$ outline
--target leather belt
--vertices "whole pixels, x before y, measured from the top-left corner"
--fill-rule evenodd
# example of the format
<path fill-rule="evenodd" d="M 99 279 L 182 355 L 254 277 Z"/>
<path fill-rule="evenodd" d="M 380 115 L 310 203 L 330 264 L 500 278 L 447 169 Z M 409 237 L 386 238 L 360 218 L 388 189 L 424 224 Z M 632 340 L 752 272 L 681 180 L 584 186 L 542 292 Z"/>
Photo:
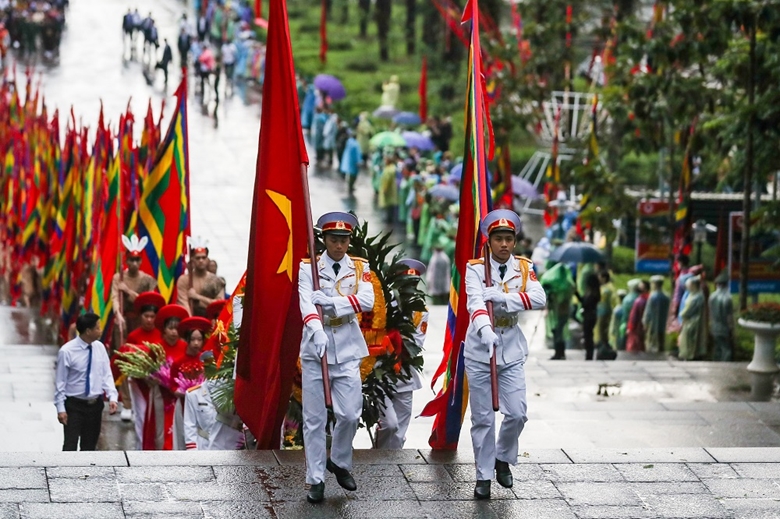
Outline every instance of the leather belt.
<path fill-rule="evenodd" d="M 73 396 L 68 396 L 65 398 L 76 400 L 85 403 L 89 405 L 93 405 L 99 401 L 100 399 L 99 397 L 91 398 L 85 398 Z"/>
<path fill-rule="evenodd" d="M 508 328 L 516 326 L 518 323 L 518 315 L 512 315 L 510 316 L 494 316 L 493 323 L 494 327 L 499 328 Z"/>
<path fill-rule="evenodd" d="M 217 413 L 216 418 L 217 421 L 224 424 L 233 429 L 239 431 L 243 431 L 243 423 L 241 419 L 238 415 L 224 415 L 220 413 Z"/>
<path fill-rule="evenodd" d="M 354 319 L 354 316 L 342 317 L 338 318 L 334 317 L 330 317 L 324 316 L 323 319 L 323 325 L 328 326 L 334 328 L 339 327 L 343 325 L 351 323 Z"/>

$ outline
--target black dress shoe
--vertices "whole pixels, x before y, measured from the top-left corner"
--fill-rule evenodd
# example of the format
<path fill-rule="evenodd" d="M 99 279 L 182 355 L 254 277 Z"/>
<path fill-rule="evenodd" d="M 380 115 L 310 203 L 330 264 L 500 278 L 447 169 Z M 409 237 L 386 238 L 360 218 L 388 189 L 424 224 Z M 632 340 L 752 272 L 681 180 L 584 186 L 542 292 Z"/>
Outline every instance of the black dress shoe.
<path fill-rule="evenodd" d="M 348 470 L 336 466 L 328 457 L 326 465 L 326 469 L 335 475 L 339 485 L 346 490 L 353 491 L 357 489 L 356 483 L 353 477 Z"/>
<path fill-rule="evenodd" d="M 324 497 L 324 481 L 316 484 L 311 485 L 310 489 L 307 495 L 307 501 L 311 503 L 319 503 L 323 501 Z"/>
<path fill-rule="evenodd" d="M 495 465 L 496 477 L 497 482 L 502 486 L 506 488 L 511 488 L 513 485 L 513 478 L 508 462 L 502 461 L 496 459 Z"/>
<path fill-rule="evenodd" d="M 566 359 L 565 355 L 559 356 L 560 355 L 555 355 L 549 358 L 551 359 L 548 360 L 566 360 Z"/>
<path fill-rule="evenodd" d="M 474 497 L 479 500 L 490 499 L 490 492 L 491 480 L 477 480 L 476 485 L 474 491 Z"/>

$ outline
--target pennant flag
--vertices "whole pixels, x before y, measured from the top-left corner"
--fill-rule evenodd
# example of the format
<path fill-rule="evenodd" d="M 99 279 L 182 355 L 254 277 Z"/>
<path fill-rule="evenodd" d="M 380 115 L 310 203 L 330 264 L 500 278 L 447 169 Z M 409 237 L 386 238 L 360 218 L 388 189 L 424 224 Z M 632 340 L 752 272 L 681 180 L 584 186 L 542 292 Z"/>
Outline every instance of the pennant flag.
<path fill-rule="evenodd" d="M 176 281 L 185 269 L 185 250 L 190 232 L 189 179 L 187 125 L 187 110 L 186 77 L 176 91 L 177 105 L 165 137 L 161 143 L 148 176 L 143 181 L 141 198 L 139 202 L 138 229 L 140 237 L 146 236 L 150 242 L 145 251 L 147 262 L 157 280 L 160 293 L 168 301 L 172 300 Z"/>
<path fill-rule="evenodd" d="M 676 200 L 675 223 L 675 230 L 673 244 L 674 266 L 673 270 L 676 278 L 680 270 L 680 266 L 678 260 L 681 255 L 690 255 L 692 248 L 692 223 L 691 200 L 692 182 L 691 159 L 691 150 L 697 118 L 694 118 L 689 130 L 688 140 L 685 149 L 680 177 L 677 201 Z"/>
<path fill-rule="evenodd" d="M 427 58 L 423 55 L 421 74 L 418 92 L 420 99 L 419 113 L 420 119 L 424 124 L 427 120 Z"/>
<path fill-rule="evenodd" d="M 494 196 L 494 207 L 499 208 L 513 209 L 513 202 L 512 175 L 509 146 L 508 142 L 496 148 L 496 154 L 497 158 L 496 163 L 497 167 L 496 170 L 497 184 Z"/>
<path fill-rule="evenodd" d="M 104 191 L 101 197 L 100 216 L 95 243 L 91 274 L 85 297 L 85 309 L 99 316 L 104 339 L 111 340 L 110 319 L 116 309 L 112 309 L 111 288 L 113 276 L 120 267 L 120 246 L 122 224 L 121 219 L 121 191 L 120 156 L 118 152 L 113 158 L 107 174 Z"/>
<path fill-rule="evenodd" d="M 443 387 L 436 397 L 423 408 L 422 416 L 435 416 L 432 433 L 429 442 L 433 449 L 456 449 L 464 414 L 468 401 L 468 390 L 464 373 L 463 346 L 469 322 L 465 291 L 465 271 L 468 260 L 479 257 L 484 240 L 479 231 L 480 220 L 490 211 L 489 175 L 487 163 L 492 157 L 493 146 L 491 126 L 485 98 L 479 34 L 479 14 L 477 0 L 469 0 L 464 10 L 462 22 L 471 20 L 471 41 L 469 49 L 468 85 L 466 107 L 466 138 L 460 198 L 460 211 L 456 241 L 455 260 L 452 266 L 452 277 L 448 315 L 442 361 L 433 378 L 432 385 L 444 373 Z M 486 132 L 490 136 L 489 143 L 484 142 Z"/>
<path fill-rule="evenodd" d="M 239 415 L 258 440 L 258 449 L 279 449 L 282 420 L 287 410 L 296 366 L 303 325 L 298 303 L 298 272 L 300 260 L 306 255 L 308 223 L 305 216 L 306 201 L 301 169 L 308 163 L 302 132 L 286 5 L 285 0 L 270 0 L 269 5 L 269 22 L 266 56 L 266 80 L 263 86 L 263 102 L 249 247 L 246 284 L 235 388 L 235 406 Z"/>

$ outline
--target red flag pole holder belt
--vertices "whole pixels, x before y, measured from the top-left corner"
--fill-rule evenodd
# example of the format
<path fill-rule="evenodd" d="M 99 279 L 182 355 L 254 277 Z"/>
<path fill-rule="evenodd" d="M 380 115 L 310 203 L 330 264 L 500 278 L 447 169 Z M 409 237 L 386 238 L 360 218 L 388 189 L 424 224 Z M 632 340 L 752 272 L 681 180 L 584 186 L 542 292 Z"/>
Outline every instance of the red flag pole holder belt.
<path fill-rule="evenodd" d="M 499 395 L 497 375 L 496 350 L 494 346 L 493 353 L 490 358 L 490 374 L 491 386 L 492 406 L 494 411 L 499 411 Z M 485 282 L 486 287 L 492 286 L 492 282 L 490 256 L 489 246 L 486 242 L 483 249 Z M 494 320 L 493 303 L 488 300 L 486 307 L 490 321 L 490 327 L 494 330 L 493 324 Z"/>
<path fill-rule="evenodd" d="M 320 291 L 320 283 L 317 266 L 316 251 L 308 185 L 307 168 L 306 164 L 302 164 L 301 168 L 302 182 L 305 202 L 305 216 L 307 224 L 307 230 L 308 248 L 311 261 L 310 262 L 312 279 L 313 291 Z M 327 358 L 327 352 L 325 352 L 321 359 L 321 365 L 324 395 L 325 403 L 327 408 L 332 408 L 332 401 Z M 316 306 L 320 322 L 324 322 L 322 309 L 318 304 Z"/>

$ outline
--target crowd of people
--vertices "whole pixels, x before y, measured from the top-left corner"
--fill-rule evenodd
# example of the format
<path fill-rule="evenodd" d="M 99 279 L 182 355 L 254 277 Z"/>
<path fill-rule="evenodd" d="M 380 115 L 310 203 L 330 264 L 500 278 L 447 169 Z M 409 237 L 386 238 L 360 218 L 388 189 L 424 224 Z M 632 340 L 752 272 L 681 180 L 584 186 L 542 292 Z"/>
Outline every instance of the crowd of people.
<path fill-rule="evenodd" d="M 17 50 L 20 58 L 24 59 L 30 57 L 37 56 L 40 51 L 45 59 L 53 59 L 58 55 L 61 38 L 65 25 L 65 12 L 70 0 L 50 0 L 44 1 L 22 0 L 0 0 L 0 70 L 4 66 L 5 58 L 9 49 Z"/>
<path fill-rule="evenodd" d="M 65 431 L 63 450 L 95 450 L 99 435 L 104 393 L 109 396 L 111 414 L 121 407 L 121 420 L 134 422 L 137 449 L 148 450 L 237 449 L 242 447 L 244 439 L 243 425 L 234 414 L 220 412 L 210 397 L 217 381 L 205 380 L 203 350 L 207 336 L 213 331 L 215 322 L 226 302 L 224 280 L 208 269 L 213 265 L 206 246 L 196 245 L 191 250 L 190 271 L 178 278 L 176 303 L 168 305 L 157 291 L 157 280 L 140 269 L 145 241 L 133 238 L 123 240 L 126 250 L 126 267 L 112 279 L 112 301 L 115 317 L 108 349 L 99 339 L 105 335 L 97 314 L 83 313 L 74 324 L 70 341 L 61 348 L 58 355 L 55 395 L 58 418 Z M 148 370 L 149 363 L 156 364 L 156 369 Z"/>
<path fill-rule="evenodd" d="M 142 42 L 141 60 L 146 65 L 145 72 L 149 81 L 154 82 L 154 73 L 162 71 L 164 84 L 168 83 L 169 69 L 174 62 L 173 44 L 178 54 L 178 66 L 191 72 L 196 80 L 196 93 L 200 96 L 203 106 L 214 100 L 218 105 L 223 75 L 225 95 L 232 95 L 235 80 L 254 81 L 261 86 L 263 79 L 262 74 L 265 56 L 265 46 L 257 40 L 253 25 L 254 17 L 252 9 L 248 2 L 198 2 L 197 17 L 193 23 L 184 13 L 180 19 L 177 35 L 160 36 L 151 12 L 143 18 L 137 9 L 128 11 L 123 17 L 122 26 L 125 44 L 129 49 L 130 59 L 136 59 L 138 42 Z"/>
<path fill-rule="evenodd" d="M 575 319 L 580 325 L 582 344 L 586 353 L 586 359 L 615 359 L 616 351 L 662 353 L 668 351 L 682 360 L 702 360 L 729 361 L 733 360 L 735 318 L 732 299 L 728 287 L 728 276 L 722 271 L 714 280 L 716 290 L 712 295 L 704 278 L 704 269 L 702 265 L 690 266 L 689 258 L 683 254 L 678 260 L 681 270 L 674 284 L 671 296 L 664 293 L 665 277 L 657 274 L 647 279 L 634 278 L 628 281 L 626 290 L 615 290 L 611 274 L 605 263 L 586 264 L 576 267 L 558 263 L 554 265 L 536 263 L 537 272 L 541 271 L 540 279 L 548 294 L 547 332 L 555 350 L 554 360 L 564 360 L 567 343 L 571 348 L 570 320 Z M 677 334 L 677 342 L 670 345 L 668 337 Z M 539 247 L 547 246 L 544 237 Z"/>
<path fill-rule="evenodd" d="M 299 78 L 298 90 L 303 130 L 315 152 L 317 168 L 335 169 L 347 183 L 348 194 L 353 195 L 357 178 L 361 174 L 369 176 L 377 205 L 383 213 L 386 225 L 403 227 L 407 243 L 420 250 L 419 258 L 428 265 L 427 284 L 429 294 L 437 305 L 445 302 L 449 294 L 450 270 L 457 228 L 459 191 L 462 165 L 454 161 L 449 150 L 452 136 L 452 124 L 449 117 L 433 116 L 416 125 L 391 124 L 390 130 L 399 136 L 392 144 L 375 143 L 372 139 L 381 132 L 378 128 L 383 122 L 366 112 L 360 113 L 353 121 L 336 113 L 329 96 L 304 78 Z M 398 99 L 397 78 L 393 77 L 387 84 L 380 106 L 389 113 L 396 113 L 395 106 Z M 404 128 L 413 129 L 429 143 L 424 149 L 398 140 Z"/>

